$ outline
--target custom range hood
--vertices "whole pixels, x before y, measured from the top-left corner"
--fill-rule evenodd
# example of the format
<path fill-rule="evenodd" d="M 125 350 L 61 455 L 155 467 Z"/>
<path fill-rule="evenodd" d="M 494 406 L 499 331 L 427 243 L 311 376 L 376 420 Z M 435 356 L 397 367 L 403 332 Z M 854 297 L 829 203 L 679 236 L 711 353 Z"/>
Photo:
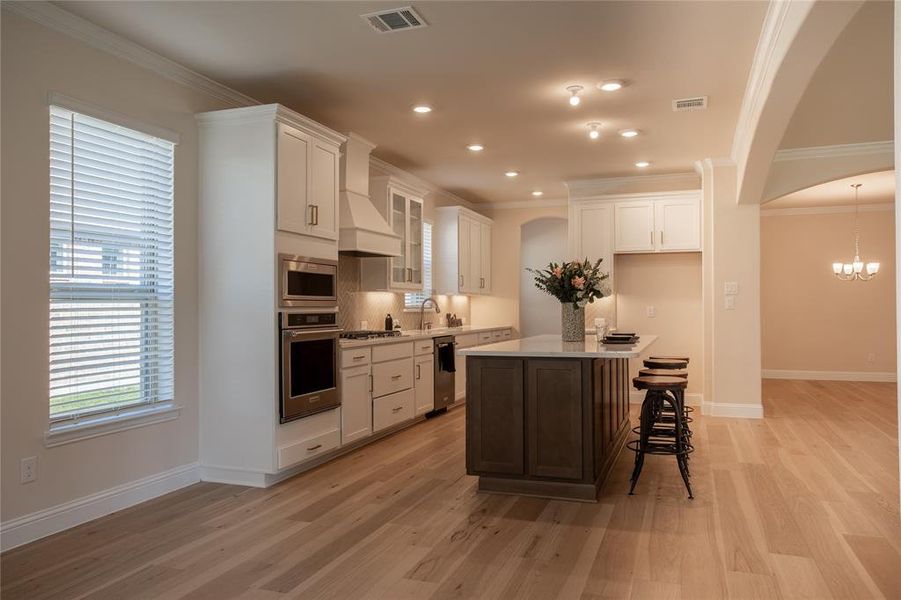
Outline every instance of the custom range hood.
<path fill-rule="evenodd" d="M 385 257 L 400 256 L 402 240 L 400 236 L 396 235 L 371 201 L 369 193 L 369 175 L 370 153 L 376 147 L 371 142 L 353 133 L 349 133 L 343 148 L 343 159 L 340 164 L 339 183 L 339 253 L 365 257 Z"/>

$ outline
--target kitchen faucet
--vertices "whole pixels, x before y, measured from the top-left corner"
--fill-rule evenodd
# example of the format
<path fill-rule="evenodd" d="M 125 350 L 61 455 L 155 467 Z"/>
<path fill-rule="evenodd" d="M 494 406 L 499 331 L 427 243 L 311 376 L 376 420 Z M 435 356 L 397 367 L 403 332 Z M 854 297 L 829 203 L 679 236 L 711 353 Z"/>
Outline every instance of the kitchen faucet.
<path fill-rule="evenodd" d="M 425 330 L 424 315 L 424 310 L 427 303 L 430 302 L 434 305 L 435 311 L 439 315 L 441 311 L 437 301 L 430 297 L 428 297 L 421 302 L 420 313 L 420 330 Z M 431 325 L 431 322 L 428 324 Z"/>

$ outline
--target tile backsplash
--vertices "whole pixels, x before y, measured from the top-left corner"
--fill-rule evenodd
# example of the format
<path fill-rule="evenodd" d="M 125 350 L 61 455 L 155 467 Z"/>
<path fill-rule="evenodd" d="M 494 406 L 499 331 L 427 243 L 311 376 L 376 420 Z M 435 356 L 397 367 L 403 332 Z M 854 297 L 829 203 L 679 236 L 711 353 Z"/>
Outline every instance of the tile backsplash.
<path fill-rule="evenodd" d="M 363 328 L 362 321 L 367 321 L 369 329 L 383 329 L 386 315 L 390 313 L 395 321 L 399 319 L 403 329 L 419 329 L 420 311 L 404 312 L 404 294 L 391 292 L 368 292 L 360 290 L 360 258 L 348 255 L 339 255 L 338 291 L 339 299 L 339 325 L 346 330 L 355 330 Z M 426 322 L 431 321 L 434 326 L 442 326 L 444 322 L 444 315 L 449 312 L 470 323 L 470 302 L 468 297 L 436 295 L 435 298 L 441 309 L 441 314 L 436 314 L 431 306 L 426 308 L 425 317 Z"/>

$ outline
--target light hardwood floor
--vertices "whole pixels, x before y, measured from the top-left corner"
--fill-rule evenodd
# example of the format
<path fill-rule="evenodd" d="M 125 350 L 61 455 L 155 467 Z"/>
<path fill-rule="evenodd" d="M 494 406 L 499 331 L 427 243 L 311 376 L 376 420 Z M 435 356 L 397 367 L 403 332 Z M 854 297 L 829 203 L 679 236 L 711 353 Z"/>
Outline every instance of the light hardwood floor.
<path fill-rule="evenodd" d="M 193 486 L 2 555 L 2 599 L 27 598 L 238 598 L 270 600 L 288 598 L 588 598 L 710 599 L 719 598 L 901 598 L 901 529 L 899 517 L 895 384 L 822 382 L 765 381 L 766 420 L 697 417 L 693 425 L 697 449 L 691 463 L 696 500 L 688 501 L 672 457 L 649 457 L 635 496 L 625 495 L 633 455 L 624 452 L 598 505 L 475 493 L 475 479 L 464 475 L 463 410 L 454 411 L 264 491 L 208 483 Z"/>

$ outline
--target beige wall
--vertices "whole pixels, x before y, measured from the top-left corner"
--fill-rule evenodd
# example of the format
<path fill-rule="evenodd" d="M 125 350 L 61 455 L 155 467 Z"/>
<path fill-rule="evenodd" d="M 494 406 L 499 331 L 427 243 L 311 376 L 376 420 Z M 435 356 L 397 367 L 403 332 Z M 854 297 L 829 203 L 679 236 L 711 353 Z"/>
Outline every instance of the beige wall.
<path fill-rule="evenodd" d="M 686 355 L 690 358 L 688 393 L 698 393 L 703 390 L 702 315 L 702 266 L 700 253 L 664 253 L 652 254 L 617 255 L 615 259 L 617 317 L 619 329 L 661 336 L 651 349 L 654 354 L 673 355 Z M 632 361 L 632 374 L 636 376 L 641 361 Z M 647 309 L 650 305 L 656 309 L 656 317 L 647 317 Z"/>
<path fill-rule="evenodd" d="M 761 217 L 761 290 L 762 362 L 764 370 L 781 370 L 863 372 L 895 372 L 895 300 L 894 225 L 892 212 L 865 212 L 860 215 L 862 259 L 881 261 L 880 274 L 870 282 L 842 282 L 833 277 L 831 267 L 832 261 L 850 261 L 853 255 L 853 213 L 765 216 Z"/>
<path fill-rule="evenodd" d="M 197 461 L 198 395 L 197 380 L 198 356 L 197 223 L 198 217 L 196 112 L 226 108 L 222 103 L 3 10 L 2 21 L 2 269 L 2 457 L 0 467 L 3 521 Z M 49 236 L 48 95 L 52 90 L 181 134 L 175 160 L 175 314 L 176 328 L 175 401 L 184 409 L 176 420 L 47 449 L 41 439 L 48 426 L 48 260 Z M 39 480 L 23 485 L 17 479 L 20 458 L 38 456 Z"/>

